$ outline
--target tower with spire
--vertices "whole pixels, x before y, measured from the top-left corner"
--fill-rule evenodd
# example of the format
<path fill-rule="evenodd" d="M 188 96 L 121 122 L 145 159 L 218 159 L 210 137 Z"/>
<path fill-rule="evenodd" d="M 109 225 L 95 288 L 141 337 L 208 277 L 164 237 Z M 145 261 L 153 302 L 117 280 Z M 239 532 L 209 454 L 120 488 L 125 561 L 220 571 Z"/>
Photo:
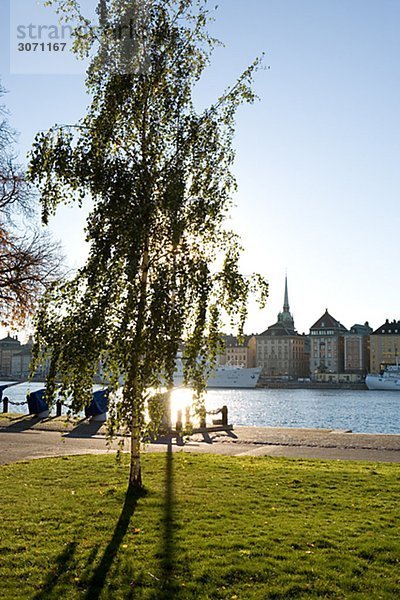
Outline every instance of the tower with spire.
<path fill-rule="evenodd" d="M 294 332 L 295 331 L 294 326 L 294 321 L 293 317 L 290 312 L 288 289 L 287 274 L 285 277 L 285 285 L 284 298 L 283 311 L 278 314 L 278 323 L 280 323 L 286 328 Z"/>
<path fill-rule="evenodd" d="M 257 365 L 262 367 L 262 374 L 266 377 L 288 379 L 308 376 L 309 372 L 309 362 L 308 345 L 306 342 L 306 337 L 297 333 L 295 329 L 293 316 L 290 311 L 287 275 L 285 275 L 285 283 L 283 309 L 278 315 L 277 322 L 269 327 L 261 335 L 257 336 Z"/>

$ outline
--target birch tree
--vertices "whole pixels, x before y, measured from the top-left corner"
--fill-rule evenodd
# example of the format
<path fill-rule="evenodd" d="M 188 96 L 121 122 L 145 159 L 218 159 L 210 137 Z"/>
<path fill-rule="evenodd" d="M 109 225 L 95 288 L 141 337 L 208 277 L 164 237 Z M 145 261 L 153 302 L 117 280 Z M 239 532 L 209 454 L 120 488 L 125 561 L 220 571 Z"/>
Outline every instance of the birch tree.
<path fill-rule="evenodd" d="M 91 106 L 78 124 L 55 127 L 37 136 L 31 157 L 30 178 L 40 189 L 44 223 L 48 222 L 60 203 L 76 201 L 89 196 L 94 204 L 86 225 L 86 237 L 90 247 L 88 260 L 73 279 L 49 292 L 43 303 L 37 321 L 35 362 L 50 359 L 51 366 L 47 382 L 47 399 L 53 399 L 56 392 L 73 397 L 73 410 L 81 410 L 91 396 L 93 376 L 101 360 L 112 390 L 117 388 L 119 376 L 123 376 L 122 399 L 110 402 L 109 434 L 123 426 L 131 436 L 130 486 L 142 486 L 140 449 L 150 391 L 172 387 L 178 345 L 184 341 L 185 379 L 201 406 L 208 371 L 214 367 L 221 340 L 222 321 L 228 317 L 242 333 L 247 311 L 246 304 L 250 293 L 258 292 L 262 303 L 267 297 L 267 283 L 259 276 L 245 277 L 239 272 L 240 242 L 226 224 L 236 185 L 231 169 L 234 159 L 233 141 L 236 109 L 244 102 L 253 102 L 252 78 L 261 61 L 257 60 L 206 110 L 198 112 L 193 104 L 193 91 L 207 65 L 216 42 L 207 33 L 210 16 L 206 1 L 176 0 L 101 0 L 98 5 L 99 27 L 78 27 L 82 18 L 76 1 L 58 2 L 64 18 L 78 18 L 74 46 L 75 53 L 93 55 L 87 75 L 87 89 L 91 97 Z M 114 35 L 129 29 L 129 36 Z"/>

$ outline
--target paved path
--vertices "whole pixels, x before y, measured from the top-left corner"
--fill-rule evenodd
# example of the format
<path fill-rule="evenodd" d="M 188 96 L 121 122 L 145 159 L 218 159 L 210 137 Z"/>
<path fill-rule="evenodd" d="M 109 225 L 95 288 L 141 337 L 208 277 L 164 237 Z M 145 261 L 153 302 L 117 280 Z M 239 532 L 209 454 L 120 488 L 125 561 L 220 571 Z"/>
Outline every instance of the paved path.
<path fill-rule="evenodd" d="M 298 458 L 336 459 L 349 460 L 366 460 L 376 462 L 391 462 L 400 463 L 400 435 L 384 435 L 356 434 L 330 430 L 314 429 L 235 427 L 234 432 L 220 432 L 207 435 L 196 434 L 185 445 L 178 445 L 174 439 L 173 451 L 213 453 L 240 456 L 280 456 Z M 50 419 L 41 422 L 32 417 L 17 417 L 7 419 L 0 416 L 0 464 L 46 457 L 109 452 L 104 434 L 104 427 L 84 421 L 66 424 L 64 420 Z M 163 452 L 167 447 L 167 443 L 158 443 L 146 446 L 146 451 Z M 114 444 L 110 451 L 116 451 L 118 444 Z"/>

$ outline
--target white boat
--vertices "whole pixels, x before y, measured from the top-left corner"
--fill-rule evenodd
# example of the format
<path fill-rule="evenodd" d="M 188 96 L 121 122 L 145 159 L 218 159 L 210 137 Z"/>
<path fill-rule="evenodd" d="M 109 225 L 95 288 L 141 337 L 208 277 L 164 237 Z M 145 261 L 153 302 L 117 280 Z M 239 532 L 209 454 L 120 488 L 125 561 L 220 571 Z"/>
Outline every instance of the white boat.
<path fill-rule="evenodd" d="M 225 365 L 219 365 L 209 378 L 207 388 L 237 388 L 248 389 L 255 388 L 260 378 L 262 367 L 244 368 Z M 184 375 L 181 354 L 178 354 L 176 362 L 176 369 L 174 375 L 174 384 L 177 388 L 183 385 Z"/>
<path fill-rule="evenodd" d="M 392 366 L 388 366 L 382 374 L 371 374 L 367 375 L 365 382 L 369 390 L 375 390 L 400 391 L 400 368 L 399 364 L 397 364 Z"/>
<path fill-rule="evenodd" d="M 208 382 L 207 388 L 255 388 L 258 382 L 261 372 L 261 367 L 249 368 L 244 368 L 229 366 L 219 366 L 211 376 Z"/>

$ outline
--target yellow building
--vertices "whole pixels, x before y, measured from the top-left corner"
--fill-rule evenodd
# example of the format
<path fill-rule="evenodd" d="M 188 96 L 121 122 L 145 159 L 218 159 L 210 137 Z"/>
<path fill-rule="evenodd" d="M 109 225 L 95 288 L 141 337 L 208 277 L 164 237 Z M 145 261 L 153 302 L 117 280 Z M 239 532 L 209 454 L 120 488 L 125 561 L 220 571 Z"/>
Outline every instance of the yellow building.
<path fill-rule="evenodd" d="M 282 378 L 295 379 L 309 376 L 309 370 L 308 366 L 309 362 L 308 343 L 306 336 L 297 334 L 296 332 L 289 332 L 283 328 L 279 330 L 277 326 L 273 326 L 265 332 L 257 337 L 257 366 L 262 367 L 262 375 L 271 378 Z"/>
<path fill-rule="evenodd" d="M 370 339 L 370 372 L 376 374 L 382 371 L 386 366 L 396 364 L 396 360 L 398 356 L 400 345 L 400 321 L 391 321 L 387 320 L 384 324 L 371 334 Z"/>
<path fill-rule="evenodd" d="M 290 311 L 288 295 L 287 277 L 285 283 L 284 301 L 283 310 L 278 316 L 278 321 L 257 337 L 257 366 L 262 368 L 262 376 L 270 378 L 277 378 L 294 379 L 308 377 L 309 373 L 309 345 L 306 336 L 298 334 L 294 326 L 294 321 Z"/>
<path fill-rule="evenodd" d="M 242 368 L 251 368 L 256 366 L 256 338 L 254 335 L 245 337 L 243 345 L 239 345 L 236 338 L 227 343 L 225 350 L 225 359 L 224 364 Z"/>

